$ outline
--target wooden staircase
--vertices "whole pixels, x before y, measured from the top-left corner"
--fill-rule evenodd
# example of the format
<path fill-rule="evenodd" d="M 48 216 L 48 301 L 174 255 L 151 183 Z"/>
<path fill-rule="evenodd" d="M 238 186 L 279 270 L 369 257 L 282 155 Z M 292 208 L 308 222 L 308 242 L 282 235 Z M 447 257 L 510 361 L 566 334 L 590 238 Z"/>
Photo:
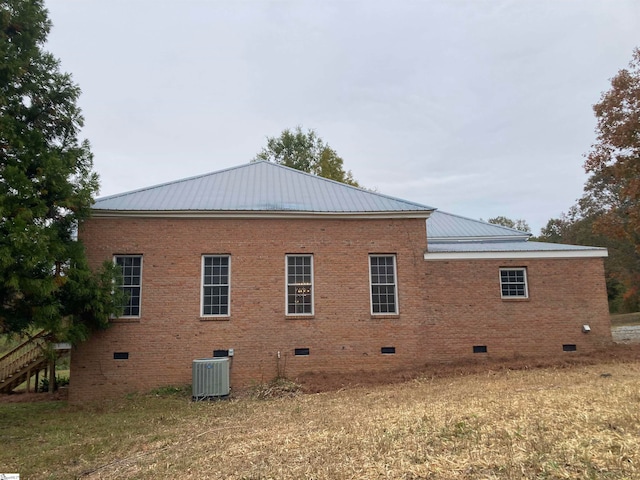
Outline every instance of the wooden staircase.
<path fill-rule="evenodd" d="M 40 371 L 49 369 L 51 372 L 55 372 L 55 359 L 65 353 L 69 352 L 70 346 L 65 344 L 55 344 L 53 350 L 53 355 L 47 353 L 52 342 L 51 336 L 46 331 L 43 331 L 31 337 L 15 348 L 0 358 L 0 393 L 10 393 L 25 381 L 29 381 L 27 384 L 27 391 L 30 391 L 30 381 L 32 376 L 36 375 L 36 390 L 37 388 L 37 379 Z"/>

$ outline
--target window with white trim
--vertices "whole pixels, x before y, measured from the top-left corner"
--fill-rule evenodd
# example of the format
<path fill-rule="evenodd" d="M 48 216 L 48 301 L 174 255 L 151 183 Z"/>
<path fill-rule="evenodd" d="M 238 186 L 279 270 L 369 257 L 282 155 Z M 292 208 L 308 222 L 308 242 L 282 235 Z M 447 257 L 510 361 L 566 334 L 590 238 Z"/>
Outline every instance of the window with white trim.
<path fill-rule="evenodd" d="M 526 268 L 500 268 L 500 275 L 501 297 L 505 299 L 520 298 L 528 298 L 528 293 Z"/>
<path fill-rule="evenodd" d="M 312 255 L 286 255 L 287 285 L 287 315 L 313 315 L 314 311 L 313 298 L 313 259 Z"/>
<path fill-rule="evenodd" d="M 230 308 L 230 257 L 227 255 L 204 255 L 202 258 L 202 302 L 201 316 L 229 316 Z"/>
<path fill-rule="evenodd" d="M 395 255 L 369 255 L 370 271 L 371 314 L 398 314 L 397 289 L 396 266 L 396 259 Z"/>
<path fill-rule="evenodd" d="M 123 306 L 123 312 L 121 317 L 140 317 L 141 303 L 141 290 L 142 268 L 142 255 L 116 255 L 113 260 L 121 269 L 121 283 L 120 288 L 124 291 L 127 296 L 127 303 Z"/>

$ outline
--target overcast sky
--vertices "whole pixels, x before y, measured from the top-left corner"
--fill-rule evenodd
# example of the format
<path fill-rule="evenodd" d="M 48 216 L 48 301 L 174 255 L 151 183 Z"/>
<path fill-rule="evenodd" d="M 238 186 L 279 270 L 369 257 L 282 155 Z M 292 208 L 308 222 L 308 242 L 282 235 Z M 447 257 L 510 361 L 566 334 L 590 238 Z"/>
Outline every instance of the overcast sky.
<path fill-rule="evenodd" d="M 527 220 L 534 233 L 574 204 L 584 186 L 583 156 L 595 139 L 592 107 L 618 70 L 628 65 L 634 47 L 640 46 L 640 2 L 636 0 L 568 1 L 515 0 L 511 1 L 282 1 L 46 0 L 53 26 L 47 46 L 84 91 L 80 101 L 86 124 L 82 135 L 91 142 L 103 196 L 247 163 L 263 148 L 267 137 L 298 125 L 314 129 L 345 160 L 345 166 L 362 185 L 384 193 L 473 218 L 486 219 L 500 215 Z"/>

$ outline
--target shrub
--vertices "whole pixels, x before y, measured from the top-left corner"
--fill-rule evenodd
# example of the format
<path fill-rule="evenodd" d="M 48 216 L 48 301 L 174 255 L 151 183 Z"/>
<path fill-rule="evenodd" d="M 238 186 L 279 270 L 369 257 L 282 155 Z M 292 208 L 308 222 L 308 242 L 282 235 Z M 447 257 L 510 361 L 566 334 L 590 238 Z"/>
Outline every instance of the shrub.
<path fill-rule="evenodd" d="M 277 377 L 267 383 L 257 383 L 250 388 L 249 393 L 252 398 L 261 399 L 292 397 L 297 395 L 302 392 L 302 388 L 300 384 L 283 377 Z"/>
<path fill-rule="evenodd" d="M 56 376 L 56 391 L 60 387 L 68 386 L 70 382 L 69 377 L 63 376 Z M 41 392 L 48 392 L 49 388 L 49 378 L 41 378 L 39 390 Z"/>

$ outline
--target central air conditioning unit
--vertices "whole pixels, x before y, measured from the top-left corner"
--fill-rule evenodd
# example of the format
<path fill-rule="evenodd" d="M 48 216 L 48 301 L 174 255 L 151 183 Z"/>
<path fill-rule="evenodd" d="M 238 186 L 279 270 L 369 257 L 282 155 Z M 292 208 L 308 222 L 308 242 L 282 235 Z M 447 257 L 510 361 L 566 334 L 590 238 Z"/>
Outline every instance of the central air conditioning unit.
<path fill-rule="evenodd" d="M 228 396 L 230 392 L 230 358 L 226 357 L 224 358 L 213 358 L 197 359 L 193 360 L 192 371 L 192 400 L 197 401 L 222 398 Z"/>

